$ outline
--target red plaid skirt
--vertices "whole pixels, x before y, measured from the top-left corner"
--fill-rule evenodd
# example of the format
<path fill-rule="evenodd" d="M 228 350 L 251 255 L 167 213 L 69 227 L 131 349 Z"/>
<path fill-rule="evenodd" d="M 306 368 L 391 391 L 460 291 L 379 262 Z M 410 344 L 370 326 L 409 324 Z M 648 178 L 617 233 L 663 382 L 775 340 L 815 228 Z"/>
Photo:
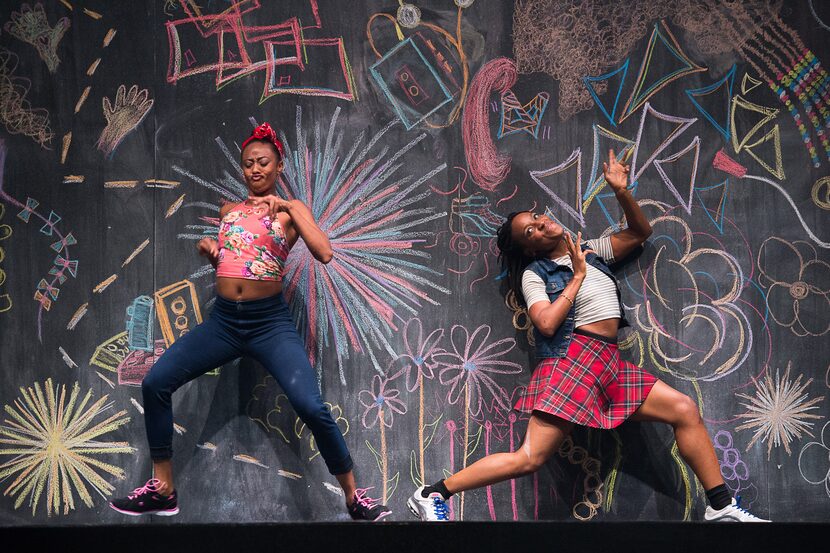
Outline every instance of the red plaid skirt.
<path fill-rule="evenodd" d="M 536 366 L 524 396 L 514 405 L 515 409 L 528 413 L 537 410 L 551 414 L 580 425 L 605 429 L 617 427 L 632 414 L 646 398 L 656 381 L 655 377 L 634 364 L 620 359 L 617 345 L 574 333 L 565 358 L 545 358 Z"/>

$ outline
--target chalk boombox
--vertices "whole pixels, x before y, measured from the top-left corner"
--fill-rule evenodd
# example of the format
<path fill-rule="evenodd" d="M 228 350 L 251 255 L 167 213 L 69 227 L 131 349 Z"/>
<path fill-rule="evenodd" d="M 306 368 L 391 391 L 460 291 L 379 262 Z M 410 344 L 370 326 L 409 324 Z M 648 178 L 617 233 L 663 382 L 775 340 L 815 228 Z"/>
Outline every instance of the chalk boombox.
<path fill-rule="evenodd" d="M 170 346 L 175 340 L 188 332 L 202 322 L 202 318 L 194 285 L 189 280 L 184 280 L 161 289 L 154 293 L 156 310 L 166 347 Z"/>

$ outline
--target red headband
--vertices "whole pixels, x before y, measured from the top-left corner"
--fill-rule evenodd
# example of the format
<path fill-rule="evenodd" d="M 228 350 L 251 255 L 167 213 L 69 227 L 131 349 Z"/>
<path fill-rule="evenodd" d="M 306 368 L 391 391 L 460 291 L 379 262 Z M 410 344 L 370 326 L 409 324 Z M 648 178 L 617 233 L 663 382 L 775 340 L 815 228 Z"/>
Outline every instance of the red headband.
<path fill-rule="evenodd" d="M 272 127 L 267 122 L 260 125 L 254 129 L 250 137 L 245 140 L 242 144 L 241 149 L 244 150 L 247 144 L 254 140 L 260 140 L 268 142 L 274 145 L 278 152 L 281 160 L 284 156 L 283 146 Z"/>

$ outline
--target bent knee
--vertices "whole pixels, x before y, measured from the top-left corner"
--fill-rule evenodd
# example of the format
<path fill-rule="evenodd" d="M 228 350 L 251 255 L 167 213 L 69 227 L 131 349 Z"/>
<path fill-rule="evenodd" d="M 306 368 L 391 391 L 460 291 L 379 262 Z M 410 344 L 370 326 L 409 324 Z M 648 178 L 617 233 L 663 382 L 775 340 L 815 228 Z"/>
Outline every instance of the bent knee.
<path fill-rule="evenodd" d="M 532 474 L 540 470 L 547 460 L 541 455 L 528 454 L 520 448 L 519 450 L 513 453 L 513 459 L 516 475 L 520 476 Z"/>
<path fill-rule="evenodd" d="M 684 394 L 679 394 L 679 397 L 673 408 L 673 412 L 674 418 L 677 424 L 686 425 L 695 425 L 701 423 L 702 421 L 697 403 L 690 397 Z"/>
<path fill-rule="evenodd" d="M 165 402 L 170 400 L 169 398 L 178 386 L 170 382 L 165 378 L 160 375 L 161 373 L 151 371 L 144 378 L 141 383 L 142 395 L 145 402 L 150 401 L 161 401 Z"/>
<path fill-rule="evenodd" d="M 160 382 L 158 378 L 154 377 L 152 373 L 148 373 L 143 379 L 141 383 L 142 395 L 143 393 L 144 397 L 156 395 L 161 388 Z"/>
<path fill-rule="evenodd" d="M 292 405 L 297 415 L 303 422 L 312 427 L 331 418 L 331 414 L 327 405 L 323 402 L 307 401 L 303 401 L 296 404 Z"/>

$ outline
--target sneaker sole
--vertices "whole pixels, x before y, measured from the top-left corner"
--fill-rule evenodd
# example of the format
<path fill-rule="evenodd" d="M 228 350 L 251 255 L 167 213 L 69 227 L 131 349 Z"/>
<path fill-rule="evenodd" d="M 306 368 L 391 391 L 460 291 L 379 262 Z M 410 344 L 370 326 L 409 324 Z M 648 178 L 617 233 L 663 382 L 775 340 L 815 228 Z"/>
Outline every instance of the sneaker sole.
<path fill-rule="evenodd" d="M 370 522 L 378 522 L 385 518 L 386 517 L 392 514 L 392 511 L 387 511 L 383 513 L 382 513 L 377 517 L 373 520 Z"/>
<path fill-rule="evenodd" d="M 746 516 L 742 518 L 735 514 L 729 513 L 719 516 L 711 516 L 708 512 L 704 514 L 704 519 L 706 522 L 717 523 L 757 523 L 772 522 L 769 520 L 763 519 L 754 515 Z"/>
<path fill-rule="evenodd" d="M 119 509 L 109 502 L 109 506 L 114 510 L 122 514 L 130 516 L 156 515 L 163 516 L 171 516 L 175 515 L 179 513 L 179 508 L 177 507 L 172 510 L 160 510 L 140 512 L 135 512 Z"/>

